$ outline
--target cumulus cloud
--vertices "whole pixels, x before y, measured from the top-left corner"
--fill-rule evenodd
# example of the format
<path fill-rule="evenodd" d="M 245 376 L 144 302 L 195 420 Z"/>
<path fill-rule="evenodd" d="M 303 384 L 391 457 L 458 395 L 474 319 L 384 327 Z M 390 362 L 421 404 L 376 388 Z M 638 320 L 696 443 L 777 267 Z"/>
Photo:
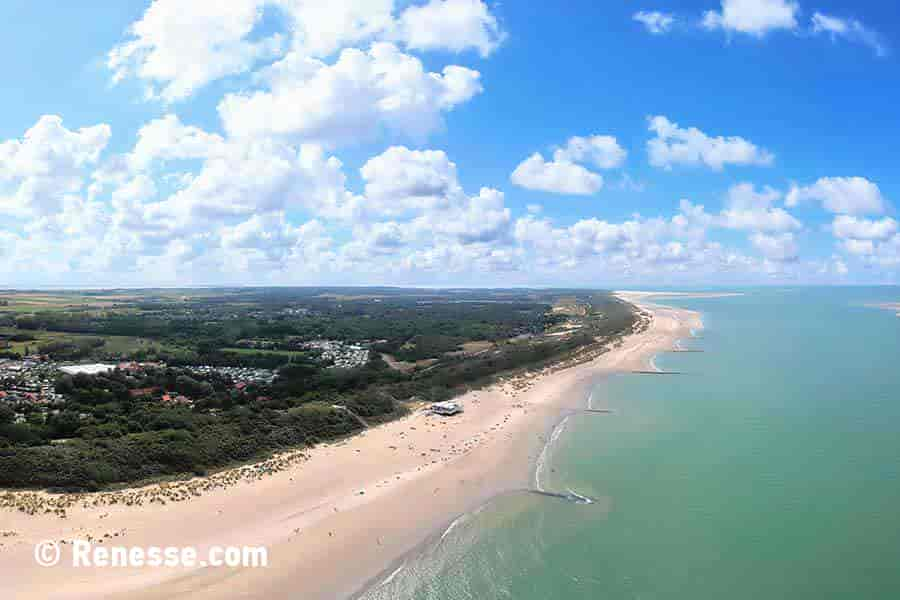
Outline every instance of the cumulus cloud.
<path fill-rule="evenodd" d="M 723 212 L 723 222 L 724 226 L 731 229 L 764 232 L 782 232 L 800 229 L 802 225 L 797 219 L 780 207 L 766 210 L 744 211 L 727 210 Z"/>
<path fill-rule="evenodd" d="M 582 163 L 588 163 L 600 169 L 611 169 L 621 167 L 627 158 L 627 151 L 621 147 L 615 137 L 606 135 L 595 135 L 588 137 L 575 136 L 569 139 L 565 147 L 558 150 L 554 156 L 555 160 Z"/>
<path fill-rule="evenodd" d="M 127 159 L 129 166 L 136 170 L 145 170 L 155 161 L 186 160 L 201 159 L 222 151 L 225 145 L 225 140 L 217 134 L 211 134 L 197 127 L 184 125 L 176 115 L 168 114 L 161 118 L 152 120 L 139 129 L 137 143 Z"/>
<path fill-rule="evenodd" d="M 243 138 L 270 136 L 297 138 L 330 146 L 368 139 L 385 130 L 420 139 L 443 126 L 443 113 L 470 100 L 482 91 L 479 72 L 467 68 L 453 65 L 445 67 L 441 73 L 427 72 L 419 59 L 403 52 L 391 43 L 376 43 L 368 51 L 345 49 L 333 65 L 292 54 L 264 72 L 269 90 L 227 95 L 217 107 L 225 128 L 230 136 Z"/>
<path fill-rule="evenodd" d="M 833 221 L 831 227 L 832 234 L 839 242 L 840 247 L 848 254 L 865 257 L 876 257 L 876 261 L 890 262 L 890 258 L 895 255 L 894 250 L 899 246 L 895 243 L 900 239 L 897 220 L 887 217 L 878 220 L 864 219 L 846 215 L 839 215 Z"/>
<path fill-rule="evenodd" d="M 848 254 L 863 256 L 868 256 L 875 253 L 875 245 L 873 241 L 868 239 L 847 239 L 842 241 L 841 245 Z"/>
<path fill-rule="evenodd" d="M 786 197 L 786 206 L 794 206 L 810 200 L 821 202 L 824 208 L 833 213 L 856 215 L 881 214 L 885 212 L 887 203 L 876 184 L 862 177 L 826 177 L 820 179 L 810 186 L 800 186 L 794 185 Z"/>
<path fill-rule="evenodd" d="M 334 257 L 330 250 L 332 242 L 322 223 L 317 220 L 311 220 L 298 226 L 291 224 L 282 211 L 253 216 L 249 219 L 236 225 L 224 227 L 220 233 L 220 241 L 230 264 L 240 270 L 260 269 L 264 271 L 282 271 L 288 268 L 299 268 L 307 270 L 316 270 Z"/>
<path fill-rule="evenodd" d="M 761 189 L 757 190 L 756 186 L 751 183 L 743 182 L 734 185 L 729 188 L 726 197 L 726 204 L 729 210 L 745 211 L 749 211 L 769 208 L 776 202 L 782 199 L 783 194 L 770 186 L 765 186 Z"/>
<path fill-rule="evenodd" d="M 471 48 L 475 49 L 484 57 L 488 56 L 496 50 L 505 38 L 505 34 L 486 3 L 481 0 L 432 0 L 425 5 L 408 7 L 400 16 L 396 28 L 398 38 L 404 41 L 408 48 L 416 50 L 433 50 L 442 49 L 458 52 Z"/>
<path fill-rule="evenodd" d="M 308 57 L 326 57 L 346 47 L 367 43 L 383 35 L 394 26 L 394 0 L 330 0 L 326 2 L 319 0 L 274 0 L 270 3 L 278 8 L 288 21 L 288 30 L 292 36 L 291 46 L 295 52 Z"/>
<path fill-rule="evenodd" d="M 774 30 L 795 30 L 798 26 L 799 4 L 788 0 L 722 0 L 720 11 L 711 10 L 704 13 L 702 24 L 706 28 L 712 30 L 717 29 L 761 37 Z"/>
<path fill-rule="evenodd" d="M 275 35 L 256 41 L 247 39 L 262 17 L 263 2 L 259 0 L 230 0 L 226 2 L 165 0 L 154 0 L 140 19 L 129 27 L 130 39 L 112 49 L 108 54 L 107 63 L 117 82 L 133 75 L 147 83 L 148 97 L 159 97 L 170 102 L 184 99 L 210 82 L 225 76 L 245 72 L 260 60 L 273 57 L 280 53 L 283 42 L 282 36 Z"/>
<path fill-rule="evenodd" d="M 458 181 L 456 166 L 443 151 L 426 150 L 414 151 L 402 146 L 389 148 L 383 153 L 368 160 L 360 171 L 365 184 L 365 211 L 379 215 L 392 216 L 445 208 L 455 199 L 464 193 Z"/>
<path fill-rule="evenodd" d="M 895 219 L 888 217 L 878 220 L 859 219 L 855 217 L 844 215 L 840 215 L 834 219 L 831 229 L 834 236 L 841 239 L 874 240 L 885 240 L 893 236 L 898 230 L 898 224 Z"/>
<path fill-rule="evenodd" d="M 230 0 L 226 2 L 166 0 L 154 0 L 141 17 L 128 28 L 128 39 L 113 48 L 106 57 L 115 82 L 133 77 L 145 83 L 147 97 L 172 102 L 184 100 L 213 81 L 250 72 L 259 65 L 293 54 L 292 62 L 299 64 L 308 59 L 325 59 L 342 49 L 374 42 L 395 42 L 414 50 L 447 50 L 455 52 L 472 49 L 487 57 L 502 43 L 505 35 L 490 8 L 481 0 L 431 0 L 425 4 L 408 5 L 398 16 L 394 14 L 395 0 Z M 262 35 L 264 17 L 270 13 L 283 31 Z"/>
<path fill-rule="evenodd" d="M 44 215 L 60 211 L 68 198 L 82 190 L 85 180 L 85 169 L 98 162 L 101 153 L 106 147 L 111 136 L 110 125 L 103 124 L 71 130 L 63 126 L 62 118 L 54 115 L 44 115 L 19 139 L 8 140 L 0 143 L 0 212 L 28 215 Z"/>
<path fill-rule="evenodd" d="M 639 11 L 634 14 L 632 18 L 643 25 L 647 31 L 653 34 L 663 34 L 669 32 L 673 26 L 676 20 L 675 15 L 669 13 L 657 11 Z"/>
<path fill-rule="evenodd" d="M 779 191 L 767 186 L 758 191 L 751 183 L 741 183 L 730 187 L 726 200 L 726 205 L 721 214 L 721 220 L 722 226 L 731 229 L 759 232 L 784 232 L 801 229 L 802 225 L 796 218 L 780 207 L 772 207 L 773 203 L 780 200 L 783 195 Z"/>
<path fill-rule="evenodd" d="M 555 160 L 548 162 L 539 153 L 535 153 L 518 165 L 511 176 L 512 183 L 516 185 L 527 189 L 561 194 L 582 195 L 590 195 L 598 192 L 605 184 L 602 176 L 568 160 Z"/>
<path fill-rule="evenodd" d="M 727 165 L 739 165 L 770 166 L 774 163 L 774 155 L 741 137 L 712 137 L 693 127 L 684 129 L 664 116 L 648 117 L 650 131 L 657 135 L 646 144 L 651 165 L 667 169 L 677 165 L 696 166 L 704 166 L 720 171 Z"/>
<path fill-rule="evenodd" d="M 801 12 L 799 3 L 789 0 L 721 0 L 721 9 L 705 11 L 696 26 L 709 31 L 723 31 L 727 34 L 741 34 L 761 39 L 773 31 L 791 31 L 804 38 L 823 35 L 835 41 L 839 39 L 868 46 L 880 58 L 890 54 L 890 47 L 883 36 L 857 19 L 849 17 L 839 17 L 816 11 L 808 21 L 800 22 Z M 659 35 L 669 33 L 678 21 L 677 15 L 659 11 L 638 11 L 631 18 L 640 23 L 652 34 Z"/>
<path fill-rule="evenodd" d="M 248 218 L 252 215 L 303 209 L 334 218 L 345 218 L 353 209 L 354 197 L 345 190 L 345 179 L 340 161 L 326 155 L 320 147 L 309 145 L 295 147 L 268 140 L 228 144 L 207 158 L 199 171 L 184 188 L 161 200 L 145 202 L 142 197 L 118 204 L 120 213 L 117 218 L 131 229 L 148 237 L 165 240 L 191 233 L 208 231 L 210 227 L 230 219 Z"/>
<path fill-rule="evenodd" d="M 721 245 L 706 238 L 706 231 L 713 219 L 702 207 L 683 201 L 677 214 L 670 219 L 660 218 L 646 218 L 637 215 L 619 224 L 596 218 L 582 219 L 568 227 L 557 227 L 549 220 L 530 215 L 517 219 L 514 228 L 514 237 L 518 244 L 527 251 L 534 265 L 549 268 L 573 268 L 590 264 L 621 274 L 650 274 L 730 271 L 737 268 L 752 268 L 753 259 L 728 250 Z"/>
<path fill-rule="evenodd" d="M 576 269 L 621 276 L 697 277 L 706 274 L 769 272 L 780 277 L 803 269 L 795 233 L 803 226 L 780 206 L 786 197 L 776 189 L 741 183 L 729 189 L 721 212 L 710 214 L 701 206 L 682 200 L 675 215 L 648 218 L 637 214 L 619 223 L 591 216 L 561 227 L 534 208 L 515 219 L 502 191 L 488 187 L 466 192 L 460 181 L 457 166 L 444 151 L 393 146 L 368 160 L 359 171 L 359 193 L 351 191 L 342 163 L 319 145 L 296 143 L 273 137 L 233 138 L 214 134 L 167 114 L 141 127 L 132 150 L 99 163 L 107 135 L 101 131 L 55 129 L 55 135 L 29 136 L 0 145 L 10 160 L 2 162 L 4 178 L 22 156 L 69 157 L 79 178 L 58 204 L 28 221 L 18 232 L 0 234 L 5 268 L 43 268 L 77 274 L 79 280 L 102 273 L 130 273 L 137 282 L 275 282 L 317 281 L 326 274 L 340 279 L 355 273 L 371 283 L 373 277 L 456 277 L 460 273 L 505 272 L 528 278 L 544 272 L 556 282 L 563 270 Z M 897 224 L 892 219 L 870 220 L 842 215 L 831 225 L 843 251 L 855 260 L 885 266 L 900 260 Z M 584 168 L 577 161 L 599 168 L 622 167 L 628 153 L 610 136 L 575 136 L 553 151 L 554 162 Z M 746 255 L 709 238 L 719 229 L 744 230 L 761 258 Z M 82 182 L 92 166 L 96 192 L 85 197 Z M 349 241 L 336 242 L 331 227 L 351 234 Z M 44 140 L 26 152 L 20 148 L 27 141 Z"/>
<path fill-rule="evenodd" d="M 866 26 L 857 19 L 836 17 L 819 12 L 814 12 L 812 19 L 812 33 L 830 36 L 832 40 L 842 38 L 855 43 L 860 43 L 869 47 L 875 52 L 877 56 L 883 57 L 889 55 L 889 49 L 881 35 Z"/>
<path fill-rule="evenodd" d="M 359 210 L 360 218 L 369 222 L 384 218 L 405 219 L 403 239 L 433 239 L 435 235 L 448 237 L 457 243 L 489 242 L 503 237 L 511 219 L 510 210 L 505 207 L 503 193 L 490 188 L 482 188 L 477 195 L 469 196 L 458 181 L 456 166 L 443 151 L 427 150 L 421 151 L 400 147 L 393 147 L 366 162 L 360 172 L 365 184 L 365 194 Z"/>
<path fill-rule="evenodd" d="M 759 232 L 750 236 L 750 241 L 767 259 L 778 263 L 793 262 L 798 259 L 799 253 L 795 237 L 793 233 L 770 234 Z"/>
<path fill-rule="evenodd" d="M 540 153 L 535 153 L 518 165 L 510 177 L 514 184 L 527 189 L 561 194 L 590 195 L 599 191 L 604 185 L 603 177 L 582 165 L 587 164 L 600 169 L 614 169 L 622 166 L 627 158 L 627 151 L 619 145 L 615 137 L 603 135 L 596 135 L 587 137 L 575 136 L 567 141 L 566 145 L 555 150 L 552 161 L 546 161 Z"/>

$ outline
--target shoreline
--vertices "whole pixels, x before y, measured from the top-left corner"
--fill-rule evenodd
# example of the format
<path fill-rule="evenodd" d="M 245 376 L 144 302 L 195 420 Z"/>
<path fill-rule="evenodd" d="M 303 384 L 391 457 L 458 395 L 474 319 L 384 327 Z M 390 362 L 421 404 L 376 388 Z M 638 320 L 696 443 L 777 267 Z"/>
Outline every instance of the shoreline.
<path fill-rule="evenodd" d="M 2 508 L 3 530 L 16 533 L 0 539 L 0 573 L 15 598 L 290 598 L 353 598 L 388 576 L 404 557 L 498 495 L 533 487 L 539 458 L 555 428 L 569 417 L 559 412 L 584 407 L 587 389 L 598 377 L 647 368 L 655 354 L 675 348 L 676 341 L 703 327 L 696 312 L 648 303 L 648 299 L 672 294 L 616 294 L 654 317 L 646 330 L 623 337 L 598 358 L 564 369 L 548 367 L 525 381 L 513 378 L 460 397 L 467 411 L 449 420 L 417 412 L 342 441 L 304 451 L 308 456 L 273 473 L 218 488 L 184 502 L 154 503 L 138 507 L 117 505 L 73 506 L 64 520 L 54 515 L 25 515 Z M 269 549 L 268 569 L 76 569 L 64 566 L 48 569 L 37 567 L 31 554 L 33 544 L 45 539 L 84 539 L 88 537 L 124 546 L 193 546 L 200 550 L 215 545 L 264 545 Z"/>

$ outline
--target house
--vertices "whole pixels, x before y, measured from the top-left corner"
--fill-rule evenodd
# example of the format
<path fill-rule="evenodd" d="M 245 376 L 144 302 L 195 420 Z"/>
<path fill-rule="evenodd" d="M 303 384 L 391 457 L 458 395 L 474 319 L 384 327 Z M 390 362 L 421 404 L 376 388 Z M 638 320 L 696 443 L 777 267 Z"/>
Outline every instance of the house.
<path fill-rule="evenodd" d="M 463 412 L 463 408 L 460 403 L 453 401 L 445 401 L 443 402 L 439 402 L 432 404 L 431 411 L 435 414 L 443 416 L 452 416 Z"/>
<path fill-rule="evenodd" d="M 165 393 L 161 399 L 163 402 L 177 404 L 191 404 L 194 402 L 187 397 L 183 395 L 174 395 L 169 393 Z"/>

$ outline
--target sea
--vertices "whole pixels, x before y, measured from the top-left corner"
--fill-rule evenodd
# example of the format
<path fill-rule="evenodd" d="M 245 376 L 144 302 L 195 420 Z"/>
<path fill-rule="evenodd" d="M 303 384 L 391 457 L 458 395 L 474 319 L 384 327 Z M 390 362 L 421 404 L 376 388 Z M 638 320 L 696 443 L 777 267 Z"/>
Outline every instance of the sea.
<path fill-rule="evenodd" d="M 680 373 L 666 376 L 627 374 L 599 379 L 584 399 L 585 406 L 612 410 L 610 414 L 584 413 L 565 418 L 554 431 L 535 473 L 534 488 L 560 493 L 557 497 L 524 491 L 501 496 L 471 514 L 463 515 L 390 570 L 363 597 L 369 599 L 497 599 L 536 600 L 554 599 L 803 600 L 900 598 L 900 320 L 894 312 L 866 306 L 875 303 L 900 302 L 900 288 L 753 288 L 736 297 L 665 299 L 658 302 L 701 311 L 704 327 L 680 346 L 699 352 L 662 353 L 655 360 L 658 368 Z"/>

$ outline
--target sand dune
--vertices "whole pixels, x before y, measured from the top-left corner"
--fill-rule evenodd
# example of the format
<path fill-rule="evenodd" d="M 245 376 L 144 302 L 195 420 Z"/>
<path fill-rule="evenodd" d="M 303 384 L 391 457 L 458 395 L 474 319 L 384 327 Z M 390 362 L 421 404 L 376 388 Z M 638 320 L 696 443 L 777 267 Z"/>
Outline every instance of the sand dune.
<path fill-rule="evenodd" d="M 16 509 L 17 502 L 60 502 L 44 494 L 8 495 L 0 505 L 0 574 L 7 597 L 19 599 L 120 599 L 339 598 L 351 595 L 431 534 L 498 493 L 527 486 L 532 466 L 548 432 L 562 410 L 583 405 L 588 384 L 607 373 L 648 369 L 653 354 L 672 348 L 676 340 L 703 326 L 697 313 L 647 303 L 648 294 L 620 294 L 641 307 L 653 320 L 645 330 L 631 335 L 597 358 L 570 368 L 548 368 L 536 377 L 509 379 L 489 389 L 467 393 L 461 400 L 467 410 L 454 418 L 440 418 L 421 411 L 336 444 L 325 445 L 251 467 L 172 486 L 74 497 L 65 501 L 64 518 L 59 511 L 26 513 Z M 33 561 L 33 544 L 43 540 L 71 540 L 76 538 L 123 546 L 195 546 L 201 554 L 212 545 L 263 545 L 269 549 L 269 566 L 263 569 L 185 568 L 104 569 L 66 567 L 66 547 L 61 566 L 42 568 Z"/>

